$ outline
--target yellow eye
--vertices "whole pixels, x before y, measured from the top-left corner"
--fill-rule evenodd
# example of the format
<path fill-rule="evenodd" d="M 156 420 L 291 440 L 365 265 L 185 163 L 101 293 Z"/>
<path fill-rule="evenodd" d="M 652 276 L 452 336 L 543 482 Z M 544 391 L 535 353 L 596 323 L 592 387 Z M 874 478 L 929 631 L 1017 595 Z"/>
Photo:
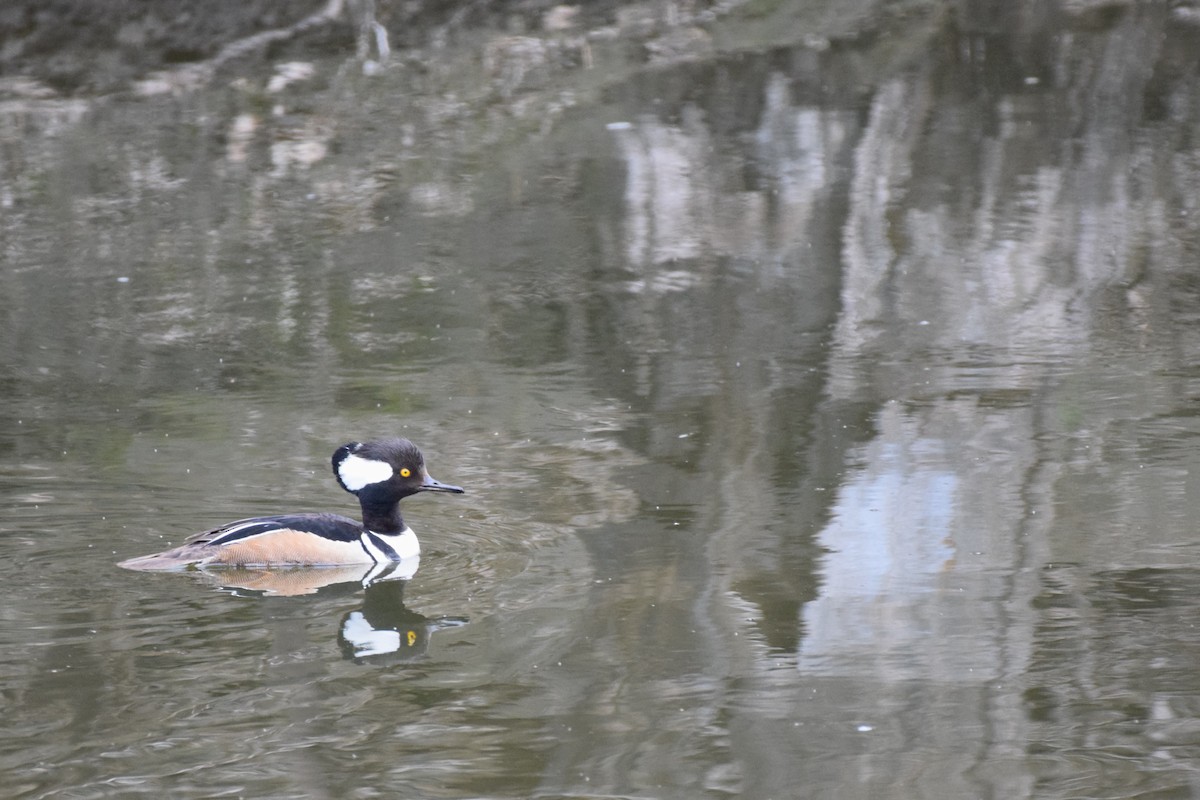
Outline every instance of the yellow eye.
<path fill-rule="evenodd" d="M 410 477 L 412 473 L 410 469 L 406 467 L 400 468 L 400 473 L 401 477 L 406 478 Z"/>

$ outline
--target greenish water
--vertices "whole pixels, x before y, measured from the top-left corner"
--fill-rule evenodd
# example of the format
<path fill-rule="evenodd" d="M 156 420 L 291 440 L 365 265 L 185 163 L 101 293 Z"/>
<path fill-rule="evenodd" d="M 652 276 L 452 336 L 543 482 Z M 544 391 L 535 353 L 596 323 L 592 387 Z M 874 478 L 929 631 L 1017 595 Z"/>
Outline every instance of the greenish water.
<path fill-rule="evenodd" d="M 173 95 L 46 98 L 6 85 L 0 109 L 0 553 L 0 793 L 9 798 L 730 797 L 1187 797 L 1199 794 L 1196 480 L 1200 370 L 1196 121 L 1196 29 L 1146 9 L 1100 24 L 1078 17 L 997 34 L 973 16 L 916 18 L 880 37 L 818 40 L 802 16 L 756 6 L 683 38 L 698 51 L 639 62 L 629 39 L 592 37 L 588 58 L 508 69 L 530 44 L 484 31 L 494 61 L 479 62 L 472 40 L 426 71 L 403 59 L 369 78 L 346 52 L 307 58 L 313 74 L 279 90 L 275 60 Z M 404 434 L 422 445 L 432 474 L 468 493 L 406 500 L 405 515 L 424 545 L 412 580 L 363 586 L 302 576 L 138 574 L 113 566 L 216 524 L 255 514 L 356 509 L 329 474 L 329 456 L 343 441 Z"/>

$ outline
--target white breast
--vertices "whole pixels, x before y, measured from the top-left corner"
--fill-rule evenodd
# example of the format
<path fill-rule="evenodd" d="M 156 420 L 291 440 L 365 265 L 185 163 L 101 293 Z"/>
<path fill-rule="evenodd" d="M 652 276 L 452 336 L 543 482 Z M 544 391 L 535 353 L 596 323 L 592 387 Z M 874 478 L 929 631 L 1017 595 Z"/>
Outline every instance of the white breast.
<path fill-rule="evenodd" d="M 375 561 L 380 563 L 398 560 L 404 560 L 418 556 L 420 552 L 419 542 L 414 532 L 406 526 L 399 534 L 381 534 L 365 531 L 361 538 L 362 545 Z M 395 556 L 378 546 L 380 542 L 391 548 Z"/>

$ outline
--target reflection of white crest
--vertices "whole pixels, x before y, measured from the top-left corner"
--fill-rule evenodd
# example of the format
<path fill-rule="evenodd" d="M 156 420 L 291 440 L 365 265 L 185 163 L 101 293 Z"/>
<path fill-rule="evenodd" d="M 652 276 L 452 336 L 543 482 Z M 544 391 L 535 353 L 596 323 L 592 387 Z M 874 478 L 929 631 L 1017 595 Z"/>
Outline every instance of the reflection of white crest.
<path fill-rule="evenodd" d="M 370 484 L 377 483 L 390 479 L 393 474 L 393 467 L 386 462 L 364 458 L 351 454 L 346 457 L 338 466 L 338 474 L 344 486 L 350 491 L 357 491 Z"/>
<path fill-rule="evenodd" d="M 355 657 L 369 656 L 397 652 L 401 646 L 401 635 L 399 631 L 387 629 L 375 629 L 361 612 L 355 611 L 347 616 L 342 627 L 342 632 L 345 639 L 353 645 Z"/>

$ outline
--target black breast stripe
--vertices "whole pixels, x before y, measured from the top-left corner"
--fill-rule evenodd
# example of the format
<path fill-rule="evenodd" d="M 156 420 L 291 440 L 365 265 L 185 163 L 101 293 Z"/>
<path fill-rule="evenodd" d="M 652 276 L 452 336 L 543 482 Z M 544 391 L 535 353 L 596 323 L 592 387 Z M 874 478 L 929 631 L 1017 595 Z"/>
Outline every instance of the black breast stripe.
<path fill-rule="evenodd" d="M 400 561 L 399 555 L 390 545 L 377 535 L 367 530 L 364 534 L 364 539 L 369 539 L 372 545 L 377 548 L 389 561 Z"/>

